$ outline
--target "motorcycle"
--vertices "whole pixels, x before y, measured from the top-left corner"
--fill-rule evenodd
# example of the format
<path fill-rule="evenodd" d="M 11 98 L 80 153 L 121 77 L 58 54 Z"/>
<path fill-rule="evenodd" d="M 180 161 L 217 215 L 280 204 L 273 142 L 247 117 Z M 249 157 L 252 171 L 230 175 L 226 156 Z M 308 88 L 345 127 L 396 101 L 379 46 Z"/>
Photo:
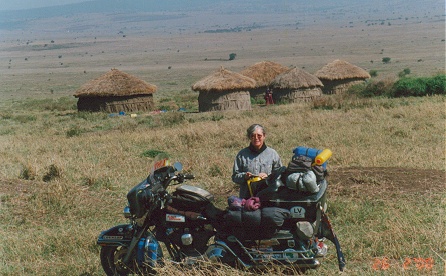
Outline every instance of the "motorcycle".
<path fill-rule="evenodd" d="M 248 269 L 261 269 L 274 265 L 291 267 L 299 271 L 318 268 L 321 264 L 319 260 L 325 256 L 327 248 L 324 241 L 329 240 L 335 244 L 338 259 L 339 269 L 344 271 L 345 261 L 339 242 L 326 213 L 326 193 L 328 184 L 325 178 L 318 182 L 318 193 L 302 194 L 285 188 L 281 180 L 284 172 L 284 167 L 270 175 L 268 179 L 255 182 L 250 189 L 263 206 L 255 210 L 246 210 L 240 206 L 234 210 L 229 207 L 223 210 L 213 206 L 213 195 L 203 189 L 183 183 L 187 180 L 194 179 L 193 175 L 181 173 L 182 165 L 178 162 L 171 164 L 169 159 L 159 155 L 153 163 L 148 177 L 129 191 L 127 195 L 129 205 L 124 208 L 124 216 L 130 223 L 118 225 L 102 232 L 98 237 L 97 244 L 101 246 L 100 257 L 102 267 L 107 275 L 156 274 L 156 268 L 162 266 L 165 261 L 161 244 L 162 242 L 172 262 L 178 264 L 195 264 L 204 259 L 212 263 L 223 263 L 234 267 Z M 182 184 L 169 194 L 167 187 L 177 184 Z"/>
<path fill-rule="evenodd" d="M 128 204 L 124 209 L 124 217 L 129 219 L 129 223 L 118 225 L 101 232 L 96 243 L 101 246 L 100 255 L 101 265 L 107 275 L 150 274 L 155 274 L 155 268 L 163 265 L 165 259 L 160 243 L 164 244 L 172 262 L 182 264 L 190 264 L 202 259 L 208 247 L 209 240 L 215 235 L 215 231 L 209 220 L 203 214 L 203 209 L 212 204 L 213 196 L 208 192 L 200 188 L 184 184 L 178 187 L 172 194 L 166 190 L 170 185 L 181 184 L 186 180 L 193 179 L 194 175 L 181 173 L 182 165 L 178 162 L 171 164 L 167 156 L 159 155 L 155 159 L 151 167 L 149 176 L 143 181 L 131 189 L 127 194 Z"/>

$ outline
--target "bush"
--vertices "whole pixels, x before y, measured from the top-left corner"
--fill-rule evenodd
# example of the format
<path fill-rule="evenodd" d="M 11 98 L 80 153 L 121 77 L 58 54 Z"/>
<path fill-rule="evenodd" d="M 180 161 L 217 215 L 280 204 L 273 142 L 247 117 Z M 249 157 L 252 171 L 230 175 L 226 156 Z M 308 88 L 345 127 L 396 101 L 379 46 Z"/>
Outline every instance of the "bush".
<path fill-rule="evenodd" d="M 446 74 L 442 74 L 438 75 L 428 79 L 427 82 L 427 89 L 426 93 L 429 95 L 442 95 L 446 94 Z"/>
<path fill-rule="evenodd" d="M 394 84 L 393 91 L 391 92 L 391 96 L 394 97 L 419 96 L 421 96 L 425 93 L 426 89 L 426 85 L 425 80 L 424 78 L 404 78 L 399 80 Z"/>
<path fill-rule="evenodd" d="M 391 92 L 388 96 L 395 97 L 421 96 L 432 95 L 444 95 L 446 90 L 446 75 L 443 74 L 432 77 L 405 78 L 400 79 L 395 83 Z"/>
<path fill-rule="evenodd" d="M 398 75 L 400 78 L 404 77 L 409 74 L 410 74 L 411 70 L 409 68 L 405 68 L 404 70 L 398 73 Z"/>
<path fill-rule="evenodd" d="M 348 93 L 356 95 L 360 97 L 376 97 L 388 95 L 390 90 L 391 90 L 394 82 L 389 79 L 385 79 L 387 80 L 375 81 L 371 81 L 365 84 L 363 84 L 355 85 L 349 88 Z"/>
<path fill-rule="evenodd" d="M 390 63 L 391 58 L 389 57 L 383 57 L 382 60 L 382 62 L 386 64 L 389 63 Z"/>
<path fill-rule="evenodd" d="M 399 73 L 402 77 L 396 81 L 392 79 L 387 79 L 379 81 L 370 81 L 364 84 L 355 85 L 349 88 L 348 94 L 363 97 L 378 97 L 382 96 L 391 97 L 404 97 L 415 96 L 438 95 L 442 95 L 446 94 L 446 74 L 440 74 L 433 77 L 406 77 L 406 74 L 410 74 L 410 69 L 406 69 Z"/>
<path fill-rule="evenodd" d="M 378 74 L 377 70 L 370 70 L 369 74 L 370 74 L 371 77 L 375 77 L 379 75 Z"/>

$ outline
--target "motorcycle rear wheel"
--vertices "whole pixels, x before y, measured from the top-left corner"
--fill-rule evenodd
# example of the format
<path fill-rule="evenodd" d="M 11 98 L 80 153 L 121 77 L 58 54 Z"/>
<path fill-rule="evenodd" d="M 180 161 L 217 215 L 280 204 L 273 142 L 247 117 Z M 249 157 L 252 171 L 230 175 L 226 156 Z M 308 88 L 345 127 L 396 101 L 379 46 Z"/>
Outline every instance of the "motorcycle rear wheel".
<path fill-rule="evenodd" d="M 102 246 L 100 254 L 101 264 L 104 271 L 108 276 L 125 276 L 131 274 L 143 274 L 154 275 L 155 273 L 152 269 L 142 268 L 138 266 L 136 262 L 136 258 L 133 257 L 129 265 L 126 266 L 122 261 L 127 252 L 127 247 L 121 246 Z"/>

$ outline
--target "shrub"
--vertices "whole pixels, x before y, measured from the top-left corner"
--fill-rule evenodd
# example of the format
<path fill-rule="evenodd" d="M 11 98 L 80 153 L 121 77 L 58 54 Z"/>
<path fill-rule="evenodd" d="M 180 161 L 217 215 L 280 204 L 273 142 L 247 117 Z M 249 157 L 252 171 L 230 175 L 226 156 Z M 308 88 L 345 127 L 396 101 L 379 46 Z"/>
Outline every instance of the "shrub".
<path fill-rule="evenodd" d="M 391 92 L 389 96 L 396 97 L 421 96 L 440 94 L 444 95 L 446 90 L 446 75 L 443 74 L 432 77 L 405 78 L 400 79 L 395 83 Z"/>
<path fill-rule="evenodd" d="M 421 96 L 426 90 L 426 85 L 423 79 L 419 78 L 404 78 L 399 80 L 394 84 L 393 89 L 391 92 L 390 96 L 395 97 L 419 96 Z"/>
<path fill-rule="evenodd" d="M 348 93 L 356 95 L 360 97 L 375 97 L 387 95 L 392 88 L 394 82 L 390 79 L 386 79 L 386 80 L 375 81 L 371 81 L 365 84 L 363 84 L 355 85 L 349 88 Z"/>
<path fill-rule="evenodd" d="M 410 74 L 411 70 L 409 68 L 405 68 L 404 70 L 398 73 L 398 75 L 400 78 L 404 77 L 409 74 Z"/>
<path fill-rule="evenodd" d="M 427 82 L 427 89 L 426 94 L 431 95 L 442 95 L 446 94 L 446 74 L 442 74 L 438 75 L 428 79 Z"/>
<path fill-rule="evenodd" d="M 389 57 L 383 57 L 382 60 L 382 62 L 386 64 L 389 63 L 390 63 L 391 58 Z"/>
<path fill-rule="evenodd" d="M 370 74 L 371 77 L 375 77 L 379 75 L 378 74 L 377 70 L 370 70 L 369 74 Z"/>
<path fill-rule="evenodd" d="M 233 53 L 229 54 L 229 60 L 234 60 L 236 57 L 236 53 Z"/>

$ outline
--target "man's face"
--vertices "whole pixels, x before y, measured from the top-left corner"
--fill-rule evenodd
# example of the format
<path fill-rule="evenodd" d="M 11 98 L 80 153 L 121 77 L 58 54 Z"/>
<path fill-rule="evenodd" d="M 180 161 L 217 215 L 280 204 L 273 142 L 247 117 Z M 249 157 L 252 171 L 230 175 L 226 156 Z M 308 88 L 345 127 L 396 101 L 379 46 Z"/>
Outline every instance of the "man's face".
<path fill-rule="evenodd" d="M 263 146 L 265 138 L 265 136 L 262 131 L 262 130 L 258 128 L 251 134 L 250 141 L 251 139 L 251 143 L 255 148 L 259 149 Z"/>

